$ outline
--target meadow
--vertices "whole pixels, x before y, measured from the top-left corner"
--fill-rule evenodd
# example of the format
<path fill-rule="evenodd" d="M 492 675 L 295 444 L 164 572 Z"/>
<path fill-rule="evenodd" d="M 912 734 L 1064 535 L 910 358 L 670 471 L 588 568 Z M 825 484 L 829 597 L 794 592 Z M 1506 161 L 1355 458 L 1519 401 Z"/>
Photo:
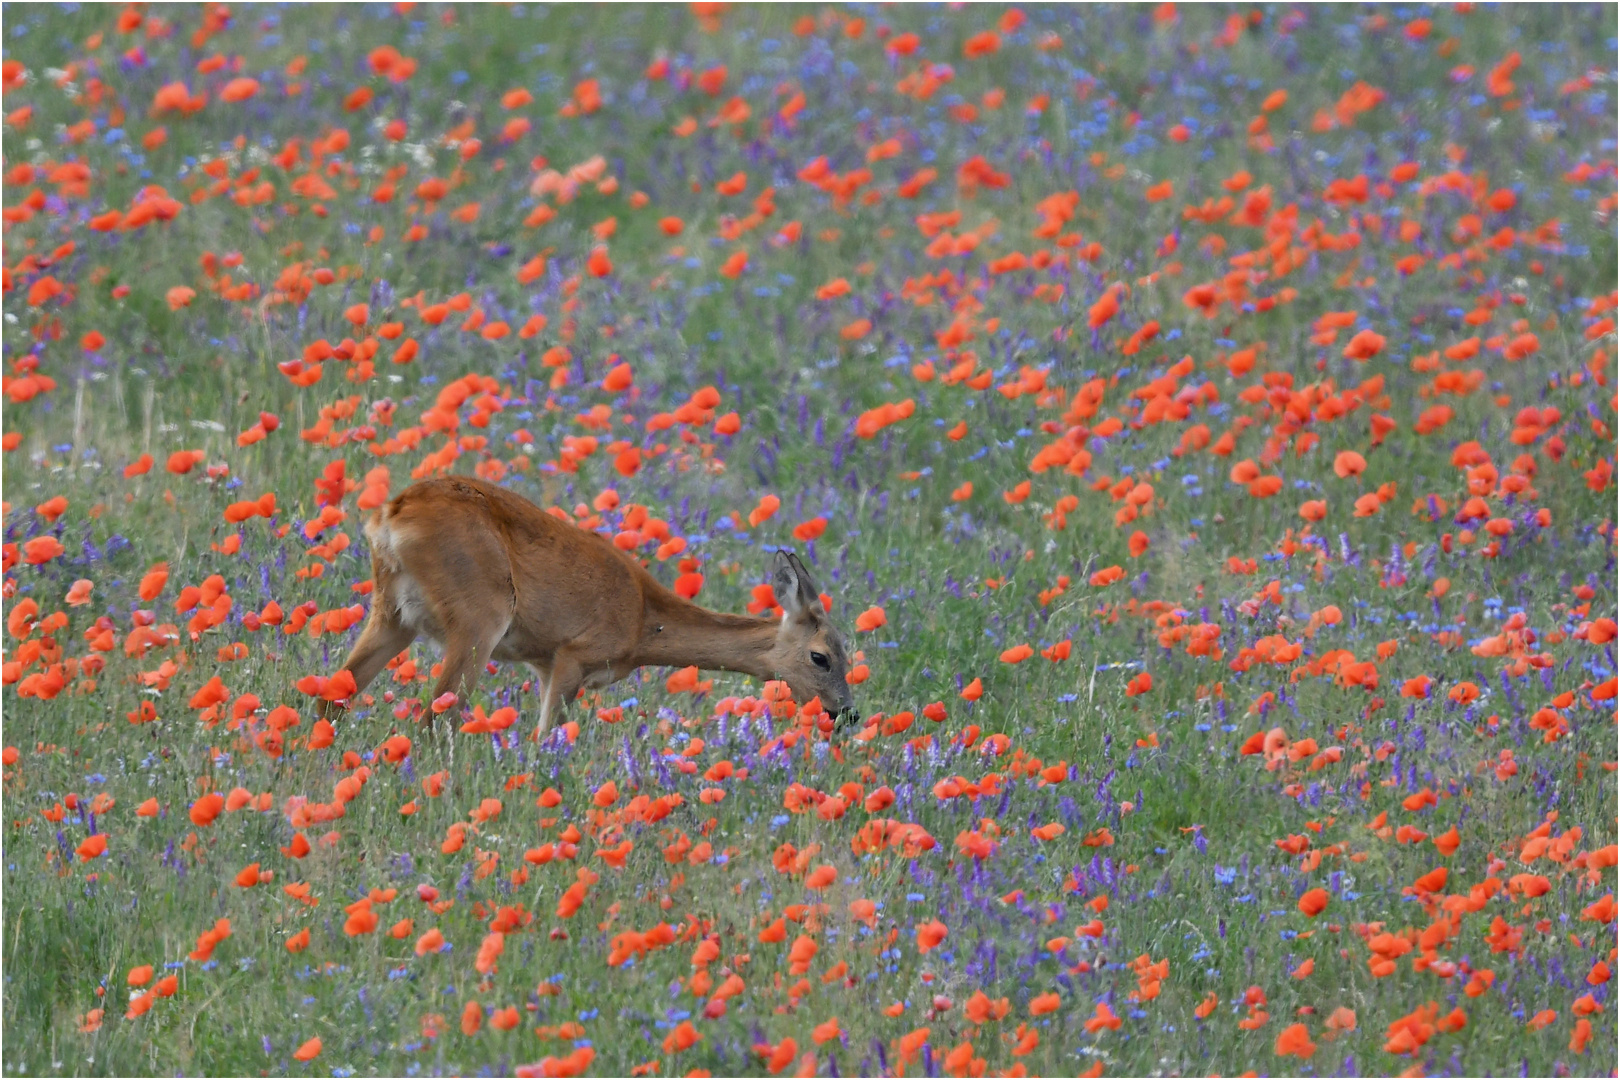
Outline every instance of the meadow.
<path fill-rule="evenodd" d="M 4 615 L 0 1066 L 6 1075 L 1615 1075 L 1616 1057 L 1616 10 L 1612 5 L 1179 6 L 6 5 L 3 14 Z M 772 553 L 798 551 L 847 637 L 861 723 L 844 728 L 773 680 L 653 667 L 582 698 L 539 740 L 533 672 L 495 663 L 467 701 L 432 695 L 438 648 L 421 639 L 352 699 L 339 670 L 372 601 L 366 518 L 419 478 L 475 474 L 604 536 L 700 605 L 773 618 Z"/>

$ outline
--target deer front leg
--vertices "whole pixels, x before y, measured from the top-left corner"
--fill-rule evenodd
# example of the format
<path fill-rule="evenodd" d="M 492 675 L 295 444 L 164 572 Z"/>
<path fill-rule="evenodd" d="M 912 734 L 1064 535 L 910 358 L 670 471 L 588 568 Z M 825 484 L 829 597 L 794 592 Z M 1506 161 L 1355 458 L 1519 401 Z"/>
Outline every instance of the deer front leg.
<path fill-rule="evenodd" d="M 583 669 L 577 660 L 565 653 L 559 653 L 554 657 L 547 682 L 535 739 L 540 742 L 545 736 L 555 719 L 559 717 L 567 703 L 578 693 L 583 680 Z"/>
<path fill-rule="evenodd" d="M 550 662 L 530 661 L 529 665 L 536 675 L 534 687 L 540 701 L 540 715 L 532 740 L 538 742 L 547 729 L 549 721 L 550 685 L 552 677 L 552 667 Z"/>

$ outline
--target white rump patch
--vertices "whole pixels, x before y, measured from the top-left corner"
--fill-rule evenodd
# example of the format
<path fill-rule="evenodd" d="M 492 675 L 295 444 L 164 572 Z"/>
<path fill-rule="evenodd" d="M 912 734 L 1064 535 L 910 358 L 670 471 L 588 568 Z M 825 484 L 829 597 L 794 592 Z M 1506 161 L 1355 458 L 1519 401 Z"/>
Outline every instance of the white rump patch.
<path fill-rule="evenodd" d="M 429 617 L 429 609 L 425 592 L 417 581 L 402 570 L 395 579 L 393 597 L 401 624 L 429 637 L 433 637 Z"/>
<path fill-rule="evenodd" d="M 399 568 L 400 562 L 396 548 L 394 532 L 383 513 L 379 513 L 371 518 L 363 528 L 374 555 L 379 557 L 391 568 Z"/>

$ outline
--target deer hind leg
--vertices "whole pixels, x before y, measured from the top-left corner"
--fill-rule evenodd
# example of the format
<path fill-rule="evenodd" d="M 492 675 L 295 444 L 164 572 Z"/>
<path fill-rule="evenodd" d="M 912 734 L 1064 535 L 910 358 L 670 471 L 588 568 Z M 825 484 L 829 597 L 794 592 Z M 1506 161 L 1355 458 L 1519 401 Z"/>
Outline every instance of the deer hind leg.
<path fill-rule="evenodd" d="M 434 692 L 435 699 L 448 692 L 456 694 L 459 701 L 464 703 L 470 698 L 492 653 L 510 625 L 510 616 L 502 616 L 499 622 L 482 626 L 475 630 L 470 628 L 448 637 L 442 663 L 442 674 Z"/>
<path fill-rule="evenodd" d="M 377 676 L 390 660 L 409 646 L 417 635 L 415 630 L 401 623 L 396 612 L 386 610 L 386 603 L 379 600 L 374 602 L 370 616 L 359 638 L 344 662 L 343 669 L 350 672 L 356 683 L 356 697 Z M 338 714 L 341 710 L 336 704 L 323 699 L 317 707 L 317 714 L 324 719 Z"/>
<path fill-rule="evenodd" d="M 390 548 L 402 567 L 397 585 L 400 621 L 443 644 L 442 673 L 433 693 L 435 698 L 454 692 L 463 703 L 474 690 L 484 667 L 507 632 L 515 616 L 515 595 L 505 549 L 496 534 L 476 529 L 447 541 L 432 525 L 402 512 L 388 520 Z"/>

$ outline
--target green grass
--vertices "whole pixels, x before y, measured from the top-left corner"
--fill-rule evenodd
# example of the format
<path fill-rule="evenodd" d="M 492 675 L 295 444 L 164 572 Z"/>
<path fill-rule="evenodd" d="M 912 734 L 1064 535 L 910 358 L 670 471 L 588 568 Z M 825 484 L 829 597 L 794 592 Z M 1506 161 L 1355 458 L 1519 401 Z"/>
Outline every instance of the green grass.
<path fill-rule="evenodd" d="M 84 160 L 90 191 L 6 227 L 5 351 L 8 379 L 51 319 L 39 357 L 56 390 L 4 406 L 6 544 L 57 534 L 63 556 L 6 570 L 7 615 L 26 597 L 70 620 L 54 639 L 80 659 L 96 617 L 117 628 L 105 670 L 48 700 L 20 696 L 7 640 L 3 947 L 6 1074 L 500 1073 L 590 1044 L 593 1074 L 759 1073 L 786 1037 L 825 1074 L 894 1072 L 899 1037 L 929 1025 L 927 1070 L 969 1039 L 988 1071 L 1147 1073 L 1613 1073 L 1613 990 L 1584 980 L 1614 946 L 1613 926 L 1580 917 L 1615 881 L 1515 855 L 1551 810 L 1579 854 L 1615 843 L 1614 706 L 1591 691 L 1614 674 L 1614 649 L 1568 635 L 1615 610 L 1613 492 L 1583 475 L 1613 454 L 1613 384 L 1571 378 L 1612 343 L 1591 303 L 1615 291 L 1612 83 L 1562 90 L 1589 69 L 1613 74 L 1613 9 L 1430 10 L 1431 36 L 1409 41 L 1402 9 L 1311 8 L 1297 26 L 1278 8 L 1222 46 L 1227 9 L 1189 7 L 1161 27 L 1150 8 L 1038 9 L 987 58 L 961 50 L 1003 10 L 734 8 L 710 34 L 688 8 L 245 8 L 205 47 L 189 45 L 201 9 L 154 7 L 173 35 L 119 34 L 116 8 L 8 6 L 6 56 L 29 71 L 4 106 L 34 113 L 3 128 L 4 165 Z M 512 431 L 534 434 L 533 467 L 502 482 L 568 513 L 607 487 L 669 521 L 705 574 L 700 603 L 741 612 L 777 544 L 803 549 L 872 674 L 856 693 L 868 715 L 946 703 L 949 719 L 895 736 L 761 755 L 777 726 L 715 719 L 716 701 L 761 687 L 725 674 L 698 700 L 649 669 L 570 709 L 582 730 L 572 747 L 428 733 L 379 700 L 344 717 L 332 747 L 271 758 L 226 725 L 206 730 L 186 702 L 211 678 L 314 722 L 298 679 L 337 671 L 354 637 L 244 629 L 246 611 L 349 606 L 371 571 L 354 491 L 344 501 L 351 547 L 328 561 L 307 553 L 318 476 L 340 458 L 354 480 L 386 464 L 396 494 L 441 435 L 400 456 L 300 439 L 332 402 L 359 394 L 351 427 L 389 398 L 397 435 L 467 372 L 499 381 L 502 410 L 453 470 L 518 458 Z M 1483 996 L 1411 964 L 1375 979 L 1357 924 L 1424 930 L 1434 918 L 1402 888 L 1444 864 L 1453 896 L 1492 876 L 1547 874 L 1545 897 L 1491 899 L 1436 956 L 1497 972 Z M 1298 268 L 1249 291 L 1293 301 L 1204 320 L 1181 296 L 1267 243 L 1263 229 L 1184 218 L 1241 168 L 1297 214 Z M 1028 469 L 1083 381 L 1111 379 L 1100 419 L 1141 417 L 1130 396 L 1186 354 L 1224 407 L 1094 440 L 1088 475 Z M 663 454 L 626 479 L 601 449 L 571 474 L 546 471 L 591 405 L 612 405 L 612 439 L 684 444 L 645 425 L 708 384 L 744 422 L 735 437 L 692 429 L 724 470 L 679 469 Z M 315 340 L 359 336 L 342 312 L 360 302 L 422 343 L 419 359 L 350 383 L 337 359 L 306 389 L 277 370 Z M 863 810 L 833 822 L 783 809 L 789 783 L 833 794 L 848 781 L 901 794 L 880 816 L 921 825 L 938 844 L 915 859 L 851 851 Z M 708 925 L 747 987 L 716 1020 L 683 988 L 695 940 L 609 967 L 610 938 L 662 922 Z M 1494 559 L 1455 541 L 1468 480 L 1451 455 L 1475 438 L 1505 477 L 1521 451 L 1535 458 L 1534 499 L 1489 499 L 1517 527 Z M 1387 394 L 1263 458 L 1280 416 L 1239 393 L 1276 374 L 1342 391 L 1380 374 Z M 916 380 L 958 298 L 912 304 L 906 285 L 946 267 L 967 280 L 985 391 Z M 178 591 L 218 573 L 235 603 L 227 624 L 136 660 L 121 648 L 138 608 L 183 628 Z M 635 848 L 621 870 L 604 865 L 588 827 L 591 793 L 605 781 L 686 801 L 663 821 L 625 829 Z M 1065 229 L 1103 247 L 1096 262 L 992 276 L 991 259 L 1038 249 L 1036 202 L 1074 188 L 1081 205 Z M 1427 181 L 1454 168 L 1518 195 L 1506 213 L 1407 182 L 1352 209 L 1322 199 L 1329 181 L 1365 173 L 1375 186 L 1405 160 Z M 1541 347 L 1516 364 L 1494 347 L 1444 369 L 1485 372 L 1477 392 L 1440 398 L 1413 359 L 1473 336 L 1513 338 L 1522 317 Z M 601 153 L 617 192 L 582 191 L 541 228 L 525 228 L 536 155 L 562 171 Z M 208 289 L 204 252 L 267 295 L 291 262 L 344 273 L 302 305 L 226 301 Z M 323 801 L 363 757 L 374 773 L 315 852 L 291 860 L 288 797 Z M 330 199 L 300 197 L 272 156 L 339 126 L 351 135 Z M 1016 753 L 1071 767 L 1060 784 L 1011 781 L 1006 798 L 936 800 L 938 780 L 1008 772 Z M 1503 678 L 1504 661 L 1469 652 L 1522 609 L 1552 674 Z M 185 205 L 173 222 L 103 235 L 83 223 L 155 182 Z M 269 205 L 191 199 L 199 163 L 222 156 L 276 187 Z M 1000 228 L 969 257 L 929 258 L 915 216 L 952 210 Z M 1237 753 L 1248 735 L 1277 726 L 1345 755 L 1316 773 Z M 499 342 L 424 321 L 399 300 L 460 294 L 515 331 Z M 1469 1018 L 1407 1059 L 1385 1050 L 1390 1025 L 1430 1001 Z M 1221 659 L 1160 647 L 1152 601 L 1220 628 Z M 879 201 L 841 206 L 796 173 L 823 154 L 839 174 L 868 166 Z M 1371 660 L 1382 641 L 1399 643 L 1368 691 L 1302 669 L 1334 648 Z M 272 812 L 238 811 L 194 830 L 185 813 L 206 784 L 272 795 Z M 779 844 L 817 844 L 840 880 L 821 894 L 772 868 Z M 129 968 L 171 963 L 180 985 L 140 1019 L 126 1019 Z M 1128 474 L 1155 486 L 1151 512 L 1122 528 L 1094 479 Z M 533 913 L 487 976 L 472 961 L 497 906 Z M 479 705 L 517 705 L 527 736 L 539 705 L 510 664 L 480 683 Z M 106 792 L 105 856 L 76 859 L 90 822 L 45 811 Z M 1273 633 L 1306 646 L 1297 664 L 1231 669 L 1238 651 Z M 1348 125 L 1312 129 L 1359 78 L 1387 95 Z M 148 115 L 157 89 L 178 79 L 211 100 L 193 117 Z M 661 849 L 711 820 L 715 863 L 671 865 Z M 1365 829 L 1383 811 L 1389 823 L 1462 838 L 1453 856 Z M 1230 458 L 1177 448 L 1194 422 L 1218 435 L 1250 416 Z M 195 70 L 216 51 L 262 84 L 246 103 L 218 100 L 230 73 Z M 346 935 L 344 906 L 391 886 L 376 933 Z M 1530 447 L 1507 441 L 1521 407 L 1558 408 L 1560 421 Z M 1285 481 L 1276 498 L 1253 499 L 1227 473 L 1246 457 Z M 515 1030 L 459 1031 L 466 1001 L 520 1011 Z M 955 77 L 924 102 L 894 88 L 924 63 L 950 63 Z M 1101 892 L 1107 934 L 1050 957 L 1043 943 L 1087 921 Z M 511 874 L 570 823 L 583 831 L 578 856 Z M 862 411 L 912 398 L 916 413 L 865 440 L 853 433 Z M 419 62 L 406 84 L 371 75 L 367 53 L 388 44 Z M 757 937 L 791 903 L 829 907 L 778 945 Z M 1294 834 L 1344 849 L 1308 873 L 1275 843 Z M 552 392 L 540 357 L 573 322 L 568 385 Z M 1022 365 L 1045 369 L 1061 398 L 1003 397 Z M 450 855 L 439 843 L 487 797 L 505 806 Z M 582 78 L 600 79 L 605 106 L 587 118 L 557 113 Z M 1156 1000 L 1130 1003 L 1141 955 L 1171 965 Z M 955 170 L 980 154 L 1009 184 L 962 194 Z M 1468 213 L 1519 238 L 1503 251 L 1452 234 Z M 1603 1002 L 1584 1056 L 1568 1049 L 1577 997 Z M 430 216 L 410 192 L 461 166 L 465 180 Z M 593 225 L 612 215 L 611 276 L 586 273 Z M 698 774 L 665 781 L 659 756 L 703 738 Z M 1569 734 L 1547 743 L 1529 720 L 1564 690 Z M 1113 281 L 1130 286 L 1118 315 L 1093 336 L 1087 312 Z M 1299 1021 L 1320 1047 L 1309 1060 L 1276 1056 L 1276 1035 Z M 601 874 L 576 916 L 555 914 L 578 865 Z M 1067 641 L 1071 659 L 1001 664 L 1002 649 Z M 225 505 L 275 492 L 274 519 L 227 524 Z M 975 1031 L 962 1005 L 980 987 L 1012 1010 Z M 1513 95 L 1490 95 L 1485 74 L 1512 50 L 1523 56 Z M 795 999 L 787 949 L 802 932 L 820 946 Z M 1010 740 L 1000 758 L 949 745 L 970 725 Z M 613 353 L 634 367 L 636 391 L 615 397 L 598 388 Z M 770 492 L 783 508 L 755 530 L 719 528 Z M 75 102 L 46 72 L 73 62 L 75 91 L 102 80 L 100 105 Z M 769 185 L 777 209 L 753 231 L 722 239 Z M 188 448 L 230 475 L 165 473 L 168 455 Z M 441 136 L 468 119 L 485 145 L 465 164 Z M 210 966 L 184 958 L 220 917 L 232 923 Z M 396 730 L 415 741 L 407 769 L 368 756 Z M 956 842 L 993 819 L 998 852 L 975 861 Z M 920 36 L 918 56 L 886 57 L 878 25 Z M 679 1054 L 659 1046 L 685 1012 L 705 1038 Z M 1354 499 L 1391 481 L 1399 490 L 1377 516 L 1353 517 Z M 1370 364 L 1340 354 L 1364 327 L 1387 338 Z M 913 927 L 936 917 L 951 931 L 942 949 L 920 954 Z M 734 95 L 753 111 L 740 133 L 707 122 Z M 1359 313 L 1331 347 L 1311 341 L 1328 311 Z M 76 290 L 37 308 L 26 293 L 43 272 Z M 1443 401 L 1456 417 L 1433 436 L 1412 431 L 1420 411 Z M 1523 952 L 1491 952 L 1494 917 L 1523 930 Z M 137 582 L 159 560 L 172 572 L 164 593 L 142 603 Z M 721 63 L 729 74 L 719 97 L 678 83 Z M 1269 151 L 1244 133 L 1275 88 Z M 1224 355 L 1261 341 L 1256 370 L 1234 379 Z M 927 164 L 940 176 L 914 201 L 894 187 Z M 1270 1021 L 1245 1031 L 1248 988 L 1264 989 Z M 792 526 L 821 514 L 831 525 L 813 545 L 794 544 Z M 1131 357 L 1118 344 L 1151 318 L 1162 334 Z M 1246 615 L 1237 608 L 1275 578 L 1283 601 Z M 263 410 L 282 422 L 264 442 L 236 445 Z M 1362 242 L 1335 252 L 1305 234 L 1312 223 Z M 393 165 L 409 166 L 391 203 L 369 197 Z M 410 945 L 433 926 L 454 948 L 419 958 Z M 847 914 L 858 897 L 884 904 L 873 932 Z M 1334 895 L 1314 922 L 1295 907 L 1311 886 Z M 1307 540 L 1299 502 L 1320 497 L 1330 510 Z M 1119 1031 L 1086 1031 L 1098 1001 L 1125 1020 Z M 727 758 L 750 773 L 711 786 L 701 772 Z M 1339 450 L 1366 455 L 1361 479 L 1334 475 Z M 1354 1008 L 1357 1030 L 1328 1041 L 1326 1017 Z M 422 882 L 456 901 L 438 917 L 414 894 Z M 525 287 L 515 270 L 548 248 L 548 271 Z M 140 683 L 166 659 L 179 668 L 161 694 Z M 239 889 L 236 872 L 257 861 L 275 882 Z M 42 177 L 6 188 L 6 206 L 53 185 Z M 875 604 L 888 624 L 855 634 L 855 614 Z M 69 507 L 54 526 L 32 510 L 57 494 Z M 866 165 L 866 149 L 892 136 L 901 155 Z M 846 1035 L 817 1047 L 811 1030 L 834 1016 Z M 1428 701 L 1399 696 L 1418 674 L 1436 680 Z M 1446 699 L 1465 680 L 1485 691 L 1472 708 Z M 498 134 L 512 114 L 533 124 L 511 147 Z M 499 853 L 494 874 L 473 879 L 475 849 Z M 78 578 L 95 583 L 89 606 L 62 602 Z M 1013 1055 L 1020 1022 L 1041 1035 L 1033 1053 Z M 89 116 L 96 134 L 72 146 L 59 133 Z M 1442 801 L 1411 813 L 1400 800 L 1426 787 Z M 791 127 L 776 112 L 799 90 L 808 102 Z M 1433 493 L 1451 507 L 1433 521 L 1412 502 Z M 1587 182 L 1563 179 L 1582 160 L 1610 170 Z M 1093 589 L 1089 574 L 1117 564 L 1127 578 Z M 818 301 L 816 288 L 841 276 L 851 295 Z M 535 101 L 509 112 L 499 97 L 521 85 Z M 307 1066 L 290 1055 L 314 1035 L 324 1050 Z M 718 271 L 736 250 L 750 260 L 736 281 Z M 1028 1003 L 1050 991 L 1062 1006 L 1037 1019 Z M 419 780 L 443 769 L 445 794 L 428 799 Z M 352 113 L 343 98 L 363 84 L 377 97 Z M 583 1042 L 535 1035 L 577 1021 Z M 1483 298 L 1498 304 L 1482 326 L 1463 321 Z M 532 313 L 550 320 L 533 340 L 515 332 Z M 1429 261 L 1407 277 L 1393 263 L 1416 250 Z M 1399 425 L 1372 446 L 1371 412 Z M 1229 573 L 1230 557 L 1260 560 L 1254 577 Z M 1042 522 L 1071 493 L 1067 529 Z M 425 673 L 438 650 L 419 641 L 410 653 Z M 595 713 L 635 697 L 616 727 Z M 71 240 L 55 266 L 21 266 Z M 1344 621 L 1304 632 L 1329 604 Z M 1561 247 L 1532 238 L 1557 218 Z M 281 891 L 306 881 L 318 908 Z M 742 169 L 744 195 L 714 192 Z M 842 961 L 855 985 L 819 978 Z M 127 723 L 145 700 L 162 720 Z M 644 74 L 664 54 L 674 79 Z M 1494 777 L 1505 748 L 1519 774 Z"/>

